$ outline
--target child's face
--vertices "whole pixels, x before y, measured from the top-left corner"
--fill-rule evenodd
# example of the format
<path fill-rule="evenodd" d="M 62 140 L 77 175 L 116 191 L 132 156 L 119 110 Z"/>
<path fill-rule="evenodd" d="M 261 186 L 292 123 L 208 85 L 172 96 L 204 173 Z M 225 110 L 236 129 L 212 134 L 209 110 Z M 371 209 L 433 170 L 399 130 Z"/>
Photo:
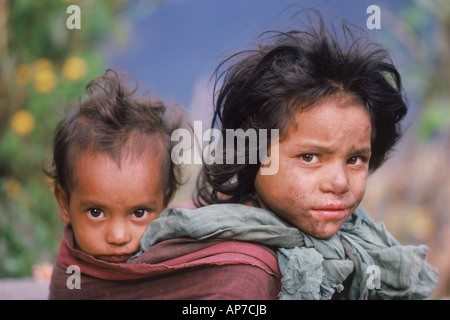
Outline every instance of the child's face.
<path fill-rule="evenodd" d="M 69 204 L 62 188 L 57 186 L 55 192 L 60 208 L 63 221 L 72 225 L 78 246 L 85 252 L 100 260 L 116 263 L 124 262 L 138 251 L 141 238 L 147 227 L 165 208 L 165 196 L 161 181 L 161 162 L 160 157 L 144 157 L 136 161 L 125 159 L 121 163 L 121 168 L 109 155 L 89 152 L 84 152 L 75 165 L 75 175 Z"/>
<path fill-rule="evenodd" d="M 274 175 L 261 175 L 259 171 L 255 183 L 257 195 L 262 205 L 303 231 L 317 238 L 328 238 L 335 234 L 360 203 L 365 192 L 369 161 L 371 154 L 371 123 L 369 115 L 361 101 L 347 97 L 343 99 L 325 99 L 305 110 L 296 113 L 295 124 L 290 127 L 287 136 L 279 144 L 279 157 L 271 155 L 272 161 L 279 161 L 279 171 Z"/>

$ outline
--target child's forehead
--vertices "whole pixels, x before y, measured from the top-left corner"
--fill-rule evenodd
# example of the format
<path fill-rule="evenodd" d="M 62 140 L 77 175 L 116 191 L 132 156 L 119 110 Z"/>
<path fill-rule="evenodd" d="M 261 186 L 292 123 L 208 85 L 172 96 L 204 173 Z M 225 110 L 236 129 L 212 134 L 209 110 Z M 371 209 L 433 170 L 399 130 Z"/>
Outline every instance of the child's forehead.
<path fill-rule="evenodd" d="M 100 163 L 104 162 L 105 163 L 112 161 L 120 168 L 123 163 L 129 164 L 138 163 L 148 163 L 149 165 L 158 161 L 160 166 L 167 152 L 164 147 L 162 139 L 159 135 L 151 135 L 153 136 L 138 137 L 132 137 L 127 140 L 126 143 L 108 148 L 103 148 L 100 146 L 91 146 L 85 149 L 75 148 L 79 150 L 72 150 L 72 153 L 76 155 L 73 158 L 74 173 L 76 174 L 76 168 L 83 164 L 83 163 L 95 161 Z"/>
<path fill-rule="evenodd" d="M 124 155 L 119 159 L 117 159 L 107 152 L 95 150 L 87 150 L 76 156 L 72 165 L 71 176 L 69 183 L 73 189 L 79 188 L 81 183 L 84 185 L 87 183 L 95 185 L 99 183 L 98 179 L 105 181 L 114 181 L 115 178 L 121 177 L 125 174 L 131 177 L 148 177 L 149 174 L 156 179 L 158 185 L 166 186 L 168 177 L 167 170 L 164 158 L 154 149 L 151 148 L 140 154 L 136 153 L 131 153 Z"/>

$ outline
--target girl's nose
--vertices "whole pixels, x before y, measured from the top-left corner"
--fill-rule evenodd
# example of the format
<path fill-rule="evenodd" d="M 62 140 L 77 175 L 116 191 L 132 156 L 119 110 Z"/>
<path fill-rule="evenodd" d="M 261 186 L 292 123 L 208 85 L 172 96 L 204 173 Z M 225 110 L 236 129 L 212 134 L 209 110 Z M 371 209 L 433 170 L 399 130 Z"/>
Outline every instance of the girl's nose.
<path fill-rule="evenodd" d="M 344 166 L 333 166 L 324 172 L 324 176 L 322 178 L 322 182 L 321 187 L 322 191 L 328 193 L 332 193 L 339 196 L 349 191 L 349 182 L 347 168 Z"/>

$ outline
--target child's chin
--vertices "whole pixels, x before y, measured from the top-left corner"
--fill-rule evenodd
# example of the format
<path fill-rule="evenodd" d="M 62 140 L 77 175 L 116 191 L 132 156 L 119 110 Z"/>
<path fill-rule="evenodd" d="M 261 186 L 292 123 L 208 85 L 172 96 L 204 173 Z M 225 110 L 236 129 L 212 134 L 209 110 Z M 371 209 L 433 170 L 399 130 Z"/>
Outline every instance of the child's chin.
<path fill-rule="evenodd" d="M 123 255 L 103 255 L 95 256 L 96 259 L 99 260 L 110 263 L 125 263 L 127 262 L 129 258 L 130 258 L 135 254 L 125 254 Z"/>

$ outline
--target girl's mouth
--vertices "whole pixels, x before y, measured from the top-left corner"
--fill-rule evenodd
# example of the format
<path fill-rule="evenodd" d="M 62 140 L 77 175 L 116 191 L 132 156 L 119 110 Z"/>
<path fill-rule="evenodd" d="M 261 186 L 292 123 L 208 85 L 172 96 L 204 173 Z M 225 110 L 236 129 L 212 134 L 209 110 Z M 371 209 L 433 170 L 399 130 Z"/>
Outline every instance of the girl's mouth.
<path fill-rule="evenodd" d="M 325 206 L 313 209 L 310 210 L 310 214 L 314 216 L 318 216 L 322 217 L 326 219 L 341 219 L 345 218 L 349 215 L 350 211 L 349 206 L 347 206 L 343 204 L 331 204 Z"/>

